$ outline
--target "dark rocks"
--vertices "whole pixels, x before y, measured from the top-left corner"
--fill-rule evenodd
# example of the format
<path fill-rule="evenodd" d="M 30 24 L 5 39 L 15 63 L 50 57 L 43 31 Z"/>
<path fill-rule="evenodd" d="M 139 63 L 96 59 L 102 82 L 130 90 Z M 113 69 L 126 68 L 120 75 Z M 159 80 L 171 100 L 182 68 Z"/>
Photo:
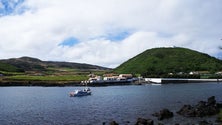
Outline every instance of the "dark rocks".
<path fill-rule="evenodd" d="M 212 96 L 208 98 L 207 101 L 200 101 L 195 105 L 184 105 L 177 113 L 183 116 L 188 117 L 202 117 L 215 115 L 219 113 L 219 109 L 222 108 L 222 103 L 217 103 L 214 96 Z M 173 112 L 172 112 L 167 109 L 163 109 L 151 115 L 156 116 L 158 120 L 162 120 L 166 119 L 171 118 L 174 116 Z M 150 119 L 138 118 L 135 124 L 136 125 L 154 125 L 154 121 L 155 120 Z M 213 122 L 204 120 L 198 122 L 198 125 L 214 125 L 215 123 L 219 125 L 221 123 L 222 123 L 221 115 L 220 114 L 217 120 Z M 119 124 L 114 121 L 110 121 L 108 125 L 117 125 Z M 155 123 L 155 124 L 160 125 L 164 125 L 165 123 L 165 121 L 157 121 L 161 123 Z M 179 125 L 183 123 L 181 123 L 174 123 L 174 125 Z M 126 124 L 128 124 L 131 122 L 127 121 Z M 107 124 L 104 122 L 103 122 L 103 125 Z M 190 125 L 190 123 L 186 124 L 189 125 Z M 194 125 L 193 122 L 192 125 Z"/>
<path fill-rule="evenodd" d="M 217 107 L 221 109 L 222 107 L 222 103 L 217 103 Z"/>
<path fill-rule="evenodd" d="M 136 124 L 134 125 L 154 125 L 154 121 L 151 119 L 138 118 Z"/>
<path fill-rule="evenodd" d="M 207 104 L 210 105 L 215 105 L 216 103 L 215 96 L 212 96 L 208 98 Z"/>
<path fill-rule="evenodd" d="M 112 121 L 108 124 L 111 125 L 119 125 L 116 121 Z"/>
<path fill-rule="evenodd" d="M 184 105 L 177 113 L 186 117 L 199 117 L 210 116 L 215 115 L 219 113 L 219 109 L 218 105 L 220 104 L 217 104 L 214 96 L 211 97 L 207 99 L 209 100 L 207 102 L 203 101 L 200 101 L 197 105 L 193 106 L 189 105 Z"/>
<path fill-rule="evenodd" d="M 177 113 L 186 117 L 195 117 L 195 109 L 190 105 L 184 105 Z"/>
<path fill-rule="evenodd" d="M 205 120 L 201 121 L 200 120 L 199 125 L 213 125 L 213 124 Z"/>
<path fill-rule="evenodd" d="M 165 125 L 162 123 L 158 123 L 158 125 Z"/>
<path fill-rule="evenodd" d="M 153 114 L 153 116 L 157 117 L 159 121 L 160 120 L 167 119 L 173 117 L 173 112 L 172 112 L 167 109 L 162 109 L 164 110 L 160 110 L 159 112 Z"/>

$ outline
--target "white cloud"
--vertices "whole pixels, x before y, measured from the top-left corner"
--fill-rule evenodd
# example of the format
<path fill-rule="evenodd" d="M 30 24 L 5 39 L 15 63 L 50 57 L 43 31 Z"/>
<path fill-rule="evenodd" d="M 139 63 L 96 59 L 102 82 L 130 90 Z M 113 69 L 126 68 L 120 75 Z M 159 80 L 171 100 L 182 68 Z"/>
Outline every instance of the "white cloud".
<path fill-rule="evenodd" d="M 221 45 L 222 9 L 222 1 L 218 0 L 209 1 L 195 0 L 197 1 L 188 0 L 184 1 L 172 0 L 110 0 L 106 1 L 102 0 L 65 0 L 61 1 L 57 0 L 50 1 L 40 0 L 27 0 L 18 7 L 24 7 L 28 9 L 20 15 L 15 12 L 15 14 L 0 17 L 0 58 L 7 58 L 25 56 L 31 56 L 46 60 L 69 61 L 87 63 L 111 67 L 114 67 L 145 50 L 153 47 L 170 46 L 177 46 L 186 47 L 210 54 L 215 55 L 221 51 L 216 48 Z M 117 34 L 123 32 L 130 32 L 128 37 L 119 41 L 112 41 L 103 36 L 111 34 Z M 70 37 L 77 38 L 80 42 L 71 47 L 64 46 L 60 46 L 61 42 Z"/>

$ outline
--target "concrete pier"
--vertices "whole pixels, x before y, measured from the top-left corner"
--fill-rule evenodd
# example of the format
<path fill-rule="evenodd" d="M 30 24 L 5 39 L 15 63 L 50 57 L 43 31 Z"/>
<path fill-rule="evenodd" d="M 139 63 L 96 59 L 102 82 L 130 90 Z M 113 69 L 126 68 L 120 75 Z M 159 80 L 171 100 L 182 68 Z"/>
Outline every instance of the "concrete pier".
<path fill-rule="evenodd" d="M 171 83 L 195 83 L 210 82 L 222 82 L 222 79 L 184 79 L 170 78 L 145 78 L 146 83 L 147 82 L 154 83 L 164 84 Z"/>

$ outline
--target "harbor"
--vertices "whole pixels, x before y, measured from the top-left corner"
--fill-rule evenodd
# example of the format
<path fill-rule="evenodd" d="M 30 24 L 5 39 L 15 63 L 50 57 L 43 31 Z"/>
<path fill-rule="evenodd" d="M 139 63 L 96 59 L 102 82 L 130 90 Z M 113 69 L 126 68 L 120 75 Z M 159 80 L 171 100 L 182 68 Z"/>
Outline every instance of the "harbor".
<path fill-rule="evenodd" d="M 222 82 L 222 79 L 198 79 L 180 78 L 151 78 L 135 77 L 134 78 L 132 74 L 122 74 L 116 75 L 110 74 L 107 76 L 103 76 L 105 77 L 100 76 L 92 75 L 91 76 L 88 80 L 82 81 L 81 81 L 80 85 L 87 86 L 104 86 L 121 85 L 134 85 L 151 84 L 167 84 L 188 83 L 197 83 L 212 82 L 216 83 L 218 82 Z"/>

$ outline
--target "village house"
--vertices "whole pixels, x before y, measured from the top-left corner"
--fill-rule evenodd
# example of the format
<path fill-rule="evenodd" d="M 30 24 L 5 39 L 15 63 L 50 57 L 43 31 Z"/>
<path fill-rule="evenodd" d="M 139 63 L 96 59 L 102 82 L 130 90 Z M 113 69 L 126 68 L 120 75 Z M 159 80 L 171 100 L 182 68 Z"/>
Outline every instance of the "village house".
<path fill-rule="evenodd" d="M 100 76 L 97 76 L 89 78 L 89 81 L 98 81 L 102 80 L 102 77 Z"/>
<path fill-rule="evenodd" d="M 119 77 L 129 79 L 133 78 L 133 75 L 131 74 L 120 74 Z"/>
<path fill-rule="evenodd" d="M 122 81 L 126 80 L 131 79 L 133 78 L 132 74 L 121 74 L 119 75 L 112 73 L 108 74 L 104 74 L 102 79 L 102 76 L 97 76 L 93 74 L 91 74 L 89 75 L 90 79 L 89 77 L 89 81 L 100 81 L 102 80 L 107 81 L 113 81 L 117 80 L 118 81 Z"/>

